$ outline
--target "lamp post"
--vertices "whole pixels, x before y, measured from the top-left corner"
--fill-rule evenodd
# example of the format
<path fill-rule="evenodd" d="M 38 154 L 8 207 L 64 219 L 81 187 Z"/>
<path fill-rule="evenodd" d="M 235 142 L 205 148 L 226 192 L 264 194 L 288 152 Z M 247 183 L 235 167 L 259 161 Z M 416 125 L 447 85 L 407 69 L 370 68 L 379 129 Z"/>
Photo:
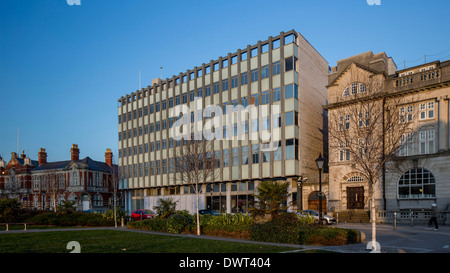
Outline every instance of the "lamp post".
<path fill-rule="evenodd" d="M 319 224 L 322 225 L 322 189 L 321 174 L 325 159 L 319 153 L 319 157 L 315 160 L 317 168 L 318 168 L 319 172 Z"/>
<path fill-rule="evenodd" d="M 302 193 L 303 185 L 303 176 L 300 176 L 297 181 L 297 211 L 300 212 L 303 210 L 303 197 Z"/>

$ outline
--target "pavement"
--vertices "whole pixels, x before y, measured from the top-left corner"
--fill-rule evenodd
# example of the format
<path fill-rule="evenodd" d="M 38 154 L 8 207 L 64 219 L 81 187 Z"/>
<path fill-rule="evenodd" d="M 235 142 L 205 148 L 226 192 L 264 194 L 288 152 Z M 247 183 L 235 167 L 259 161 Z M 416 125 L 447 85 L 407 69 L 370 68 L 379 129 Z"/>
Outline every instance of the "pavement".
<path fill-rule="evenodd" d="M 425 225 L 417 225 L 413 226 L 407 225 L 398 225 L 395 231 L 392 225 L 381 224 L 377 224 L 376 233 L 376 240 L 381 248 L 380 253 L 450 253 L 450 226 L 440 226 L 438 231 L 433 228 L 429 228 Z M 180 236 L 216 240 L 220 240 L 258 244 L 262 244 L 288 246 L 294 247 L 292 251 L 287 251 L 293 253 L 308 250 L 322 250 L 343 253 L 370 253 L 372 249 L 367 249 L 367 244 L 372 241 L 372 228 L 371 224 L 338 223 L 336 227 L 355 229 L 361 232 L 365 238 L 364 242 L 355 244 L 340 246 L 323 246 L 301 245 L 296 245 L 251 241 L 233 238 L 219 237 L 201 235 L 201 236 L 186 234 L 175 234 L 147 231 L 128 229 L 123 226 L 116 229 L 130 232 L 136 232 L 157 234 L 169 236 Z M 88 230 L 107 229 L 116 230 L 112 227 L 94 227 L 92 228 L 83 228 L 45 229 L 39 230 L 35 229 L 21 230 L 0 231 L 0 235 L 7 233 L 20 233 L 25 232 L 29 233 L 40 232 L 65 231 L 76 230 Z"/>

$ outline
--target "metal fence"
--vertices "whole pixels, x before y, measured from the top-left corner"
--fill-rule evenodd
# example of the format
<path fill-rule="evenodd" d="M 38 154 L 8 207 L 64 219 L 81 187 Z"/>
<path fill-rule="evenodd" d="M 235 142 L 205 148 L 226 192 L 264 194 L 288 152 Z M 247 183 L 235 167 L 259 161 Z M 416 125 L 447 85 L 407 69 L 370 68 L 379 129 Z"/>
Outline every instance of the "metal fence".
<path fill-rule="evenodd" d="M 408 211 L 378 211 L 376 215 L 376 219 L 377 223 L 396 224 L 408 224 L 412 226 L 416 224 L 427 224 L 431 217 L 431 211 L 425 211 L 427 210 L 420 211 L 410 210 Z M 437 218 L 439 224 L 450 224 L 450 212 L 439 212 Z"/>

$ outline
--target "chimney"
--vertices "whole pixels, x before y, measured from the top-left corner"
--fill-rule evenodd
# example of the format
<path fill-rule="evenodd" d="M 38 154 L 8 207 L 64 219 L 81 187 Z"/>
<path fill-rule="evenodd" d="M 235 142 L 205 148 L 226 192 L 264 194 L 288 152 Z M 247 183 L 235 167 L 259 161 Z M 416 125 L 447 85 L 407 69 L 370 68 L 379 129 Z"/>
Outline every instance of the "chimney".
<path fill-rule="evenodd" d="M 24 151 L 23 149 L 21 156 L 20 157 L 21 159 L 25 159 L 26 157 L 25 153 L 24 155 Z"/>
<path fill-rule="evenodd" d="M 107 148 L 109 149 L 106 149 L 105 158 L 105 162 L 110 166 L 114 165 L 113 164 L 112 160 L 113 156 L 113 152 L 112 154 L 111 149 Z"/>
<path fill-rule="evenodd" d="M 47 163 L 47 154 L 45 148 L 40 148 L 40 150 L 38 154 L 39 165 L 41 165 Z"/>
<path fill-rule="evenodd" d="M 78 161 L 79 159 L 79 152 L 78 145 L 76 144 L 72 144 L 71 153 L 71 161 Z"/>

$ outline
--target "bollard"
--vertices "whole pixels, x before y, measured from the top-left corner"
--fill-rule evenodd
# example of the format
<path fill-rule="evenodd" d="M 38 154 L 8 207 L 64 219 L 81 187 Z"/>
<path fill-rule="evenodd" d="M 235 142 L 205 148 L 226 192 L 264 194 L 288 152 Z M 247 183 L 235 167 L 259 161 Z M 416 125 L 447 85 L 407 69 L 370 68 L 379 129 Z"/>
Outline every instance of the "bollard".
<path fill-rule="evenodd" d="M 6 232 L 10 231 L 9 230 L 9 226 L 10 225 L 6 224 Z"/>
<path fill-rule="evenodd" d="M 336 216 L 336 224 L 340 223 L 339 222 L 339 214 L 337 211 Z"/>
<path fill-rule="evenodd" d="M 394 212 L 394 231 L 398 230 L 397 229 L 397 214 L 398 213 Z"/>
<path fill-rule="evenodd" d="M 27 225 L 28 224 L 24 223 L 24 231 L 28 230 L 27 229 Z"/>
<path fill-rule="evenodd" d="M 413 227 L 414 225 L 413 213 L 411 210 L 410 214 L 410 218 L 411 222 L 410 220 L 410 226 Z"/>
<path fill-rule="evenodd" d="M 121 226 L 124 227 L 124 219 L 125 218 L 121 217 Z"/>

